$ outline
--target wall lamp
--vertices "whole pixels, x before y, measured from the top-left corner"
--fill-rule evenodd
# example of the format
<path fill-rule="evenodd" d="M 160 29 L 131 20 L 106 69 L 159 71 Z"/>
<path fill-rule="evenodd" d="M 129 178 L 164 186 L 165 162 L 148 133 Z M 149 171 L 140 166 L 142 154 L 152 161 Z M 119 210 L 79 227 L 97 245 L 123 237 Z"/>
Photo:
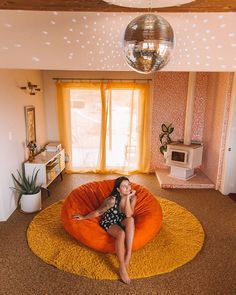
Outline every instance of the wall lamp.
<path fill-rule="evenodd" d="M 36 95 L 37 92 L 41 90 L 38 85 L 32 84 L 30 81 L 29 83 L 28 81 L 27 86 L 24 86 L 20 87 L 20 89 L 25 90 L 30 94 L 28 95 Z"/>

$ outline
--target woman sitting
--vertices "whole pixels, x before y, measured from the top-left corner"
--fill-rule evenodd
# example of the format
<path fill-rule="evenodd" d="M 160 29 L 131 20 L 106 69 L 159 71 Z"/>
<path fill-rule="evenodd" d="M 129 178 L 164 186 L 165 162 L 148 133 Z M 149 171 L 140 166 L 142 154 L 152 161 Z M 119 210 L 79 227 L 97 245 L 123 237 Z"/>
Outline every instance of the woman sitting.
<path fill-rule="evenodd" d="M 135 228 L 133 215 L 137 197 L 136 198 L 135 191 L 131 189 L 131 183 L 127 177 L 122 176 L 116 179 L 115 182 L 114 187 L 111 193 L 105 200 L 99 208 L 91 212 L 86 215 L 77 214 L 73 215 L 73 218 L 80 221 L 80 220 L 92 218 L 102 216 L 99 223 L 102 228 L 107 231 L 108 234 L 115 238 L 115 244 L 116 254 L 118 258 L 119 262 L 119 273 L 122 281 L 128 284 L 130 283 L 130 279 L 127 272 L 127 268 L 130 261 L 133 241 Z"/>

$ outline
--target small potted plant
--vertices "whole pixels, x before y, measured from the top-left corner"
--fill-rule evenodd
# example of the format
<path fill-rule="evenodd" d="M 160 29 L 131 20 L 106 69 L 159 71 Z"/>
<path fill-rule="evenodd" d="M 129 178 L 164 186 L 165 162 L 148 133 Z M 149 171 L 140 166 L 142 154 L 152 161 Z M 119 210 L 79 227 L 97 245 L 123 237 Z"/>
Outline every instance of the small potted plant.
<path fill-rule="evenodd" d="M 17 172 L 18 176 L 18 180 L 13 173 L 12 175 L 15 186 L 12 189 L 19 193 L 18 204 L 23 212 L 30 213 L 36 212 L 41 210 L 41 185 L 37 185 L 37 178 L 39 170 L 35 171 L 35 169 L 30 177 L 26 177 L 24 169 L 23 168 L 21 173 L 18 169 Z"/>
<path fill-rule="evenodd" d="M 171 143 L 172 141 L 170 137 L 170 134 L 174 131 L 174 127 L 172 127 L 172 123 L 167 126 L 166 124 L 162 124 L 161 127 L 162 131 L 159 136 L 160 142 L 161 142 L 160 151 L 164 156 L 164 158 L 166 158 L 167 146 L 167 145 Z"/>

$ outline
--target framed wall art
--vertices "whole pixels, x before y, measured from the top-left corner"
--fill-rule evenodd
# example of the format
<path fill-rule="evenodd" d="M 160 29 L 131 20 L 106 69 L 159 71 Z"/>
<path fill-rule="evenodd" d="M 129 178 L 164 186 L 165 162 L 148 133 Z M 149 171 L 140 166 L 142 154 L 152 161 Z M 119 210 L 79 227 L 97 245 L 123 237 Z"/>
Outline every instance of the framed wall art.
<path fill-rule="evenodd" d="M 33 106 L 25 106 L 24 108 L 25 112 L 25 116 L 26 132 L 26 144 L 27 144 L 32 141 L 35 142 L 36 142 L 36 132 L 35 115 L 35 107 Z"/>

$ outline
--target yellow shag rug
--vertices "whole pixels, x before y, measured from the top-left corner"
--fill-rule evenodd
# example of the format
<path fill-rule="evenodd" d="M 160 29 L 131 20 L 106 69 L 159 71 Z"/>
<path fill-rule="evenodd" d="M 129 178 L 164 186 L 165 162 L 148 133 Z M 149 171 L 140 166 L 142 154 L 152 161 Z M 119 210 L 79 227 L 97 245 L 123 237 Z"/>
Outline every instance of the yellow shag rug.
<path fill-rule="evenodd" d="M 112 254 L 105 254 L 97 252 L 87 247 L 80 243 L 72 237 L 64 230 L 60 220 L 60 212 L 63 201 L 60 201 L 43 210 L 34 218 L 29 227 L 27 232 L 28 244 L 32 251 L 45 262 L 67 272 L 95 279 L 103 279 L 114 280 L 118 279 L 117 271 L 118 267 L 118 262 L 116 256 Z M 157 198 L 161 205 L 163 212 L 163 223 L 160 231 L 155 238 L 141 249 L 133 252 L 130 265 L 128 271 L 131 279 L 143 278 L 165 273 L 170 272 L 192 260 L 200 250 L 204 241 L 204 232 L 200 223 L 193 214 L 179 205 L 171 201 L 161 198 Z"/>

